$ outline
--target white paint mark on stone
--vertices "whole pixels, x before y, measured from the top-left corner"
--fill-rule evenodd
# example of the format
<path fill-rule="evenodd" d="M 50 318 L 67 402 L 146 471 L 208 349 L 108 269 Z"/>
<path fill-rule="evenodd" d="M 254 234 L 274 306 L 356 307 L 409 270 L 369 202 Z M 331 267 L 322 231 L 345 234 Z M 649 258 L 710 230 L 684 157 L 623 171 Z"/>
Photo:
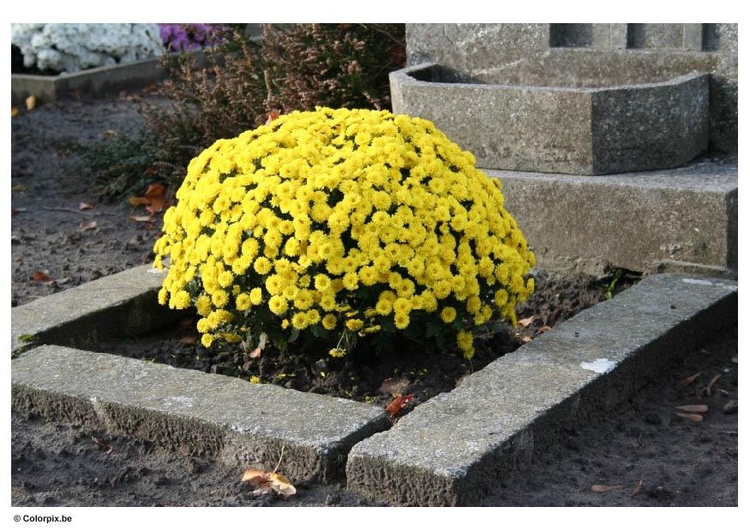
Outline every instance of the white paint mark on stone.
<path fill-rule="evenodd" d="M 616 365 L 616 363 L 606 358 L 600 358 L 590 362 L 582 362 L 581 366 L 583 369 L 592 371 L 598 374 L 604 374 L 612 370 Z"/>
<path fill-rule="evenodd" d="M 688 284 L 709 285 L 714 285 L 714 283 L 710 281 L 702 279 L 696 279 L 686 278 L 681 280 L 683 281 L 683 282 Z"/>

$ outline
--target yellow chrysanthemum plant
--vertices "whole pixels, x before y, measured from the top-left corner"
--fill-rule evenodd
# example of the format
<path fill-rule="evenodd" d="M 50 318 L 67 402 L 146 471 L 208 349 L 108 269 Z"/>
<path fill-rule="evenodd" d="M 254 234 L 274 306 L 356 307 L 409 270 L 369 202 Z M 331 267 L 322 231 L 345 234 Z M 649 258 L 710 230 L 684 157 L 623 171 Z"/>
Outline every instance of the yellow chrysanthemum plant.
<path fill-rule="evenodd" d="M 345 356 L 364 337 L 380 346 L 400 337 L 440 351 L 460 351 L 466 359 L 474 355 L 474 330 L 492 320 L 505 319 L 516 325 L 515 306 L 534 291 L 533 279 L 528 275 L 535 259 L 513 217 L 505 209 L 500 182 L 475 168 L 474 155 L 462 150 L 428 121 L 383 111 L 318 108 L 314 111 L 290 113 L 233 139 L 221 139 L 191 161 L 175 205 L 165 212 L 163 234 L 155 246 L 155 268 L 169 267 L 158 300 L 174 309 L 195 308 L 200 318 L 196 323 L 204 347 L 217 342 L 242 342 L 249 347 L 269 341 L 282 351 L 300 337 L 323 345 L 332 356 Z"/>

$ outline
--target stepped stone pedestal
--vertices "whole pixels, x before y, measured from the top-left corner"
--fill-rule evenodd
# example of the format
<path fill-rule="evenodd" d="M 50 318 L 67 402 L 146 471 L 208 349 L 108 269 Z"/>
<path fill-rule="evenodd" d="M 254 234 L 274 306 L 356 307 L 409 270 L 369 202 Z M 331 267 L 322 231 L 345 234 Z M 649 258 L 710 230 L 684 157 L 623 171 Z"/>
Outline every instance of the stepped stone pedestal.
<path fill-rule="evenodd" d="M 708 148 L 708 107 L 709 75 L 695 73 L 657 82 L 606 86 L 605 80 L 593 80 L 590 86 L 567 86 L 550 78 L 546 85 L 509 84 L 500 79 L 494 84 L 477 82 L 466 75 L 435 64 L 423 64 L 391 74 L 391 89 L 394 112 L 417 116 L 430 120 L 450 138 L 475 155 L 478 166 L 484 168 L 594 175 L 672 167 L 686 163 Z"/>
<path fill-rule="evenodd" d="M 725 24 L 409 24 L 406 31 L 408 67 L 390 74 L 393 111 L 430 120 L 452 140 L 476 156 L 477 166 L 502 182 L 508 211 L 515 216 L 541 267 L 599 273 L 611 266 L 645 272 L 677 271 L 737 277 L 737 26 Z"/>

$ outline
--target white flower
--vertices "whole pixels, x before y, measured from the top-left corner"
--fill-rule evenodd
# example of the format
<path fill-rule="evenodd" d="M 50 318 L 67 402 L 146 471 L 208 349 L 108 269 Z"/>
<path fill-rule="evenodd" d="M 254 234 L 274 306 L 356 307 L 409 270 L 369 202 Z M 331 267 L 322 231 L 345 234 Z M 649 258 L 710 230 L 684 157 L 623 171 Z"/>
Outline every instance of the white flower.
<path fill-rule="evenodd" d="M 48 24 L 11 24 L 11 43 L 19 47 L 24 58 L 24 65 L 28 67 L 35 66 L 41 70 L 50 70 L 62 72 L 74 72 L 89 68 L 132 62 L 143 59 L 157 56 L 164 51 L 157 24 L 66 24 L 62 23 Z"/>

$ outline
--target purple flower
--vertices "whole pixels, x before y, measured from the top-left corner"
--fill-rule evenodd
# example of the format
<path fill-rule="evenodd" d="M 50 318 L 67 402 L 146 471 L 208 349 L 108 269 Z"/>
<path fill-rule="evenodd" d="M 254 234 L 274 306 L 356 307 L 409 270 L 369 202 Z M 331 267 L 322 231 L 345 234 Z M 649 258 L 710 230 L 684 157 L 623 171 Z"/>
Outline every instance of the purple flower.
<path fill-rule="evenodd" d="M 161 40 L 169 51 L 184 51 L 198 49 L 213 44 L 218 41 L 217 33 L 222 29 L 223 25 L 211 24 L 159 24 Z"/>

